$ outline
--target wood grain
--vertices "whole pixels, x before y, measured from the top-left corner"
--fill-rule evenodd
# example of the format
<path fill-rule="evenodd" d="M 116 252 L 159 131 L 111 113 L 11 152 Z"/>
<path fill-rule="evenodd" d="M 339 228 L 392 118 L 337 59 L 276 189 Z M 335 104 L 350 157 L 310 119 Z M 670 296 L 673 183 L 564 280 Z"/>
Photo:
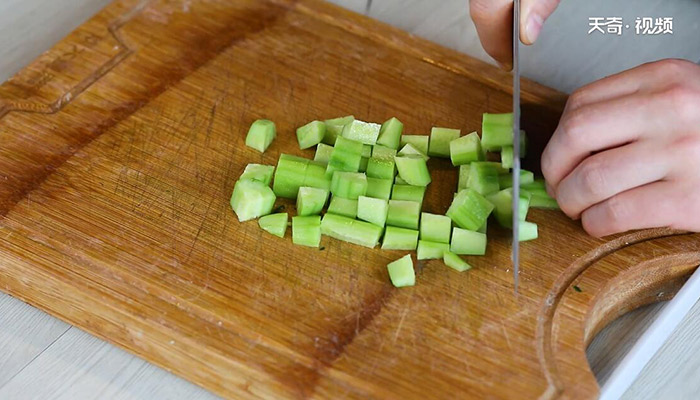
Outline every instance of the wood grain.
<path fill-rule="evenodd" d="M 541 226 L 540 240 L 522 245 L 521 294 L 512 293 L 508 233 L 493 227 L 487 256 L 471 258 L 475 270 L 459 275 L 436 261 L 418 263 L 418 287 L 398 291 L 389 285 L 385 264 L 402 253 L 370 250 L 324 238 L 322 252 L 263 234 L 255 222 L 239 224 L 227 204 L 233 184 L 248 162 L 274 164 L 281 151 L 311 156 L 297 149 L 293 129 L 306 121 L 352 113 L 362 120 L 382 121 L 394 114 L 405 123 L 409 133 L 427 133 L 436 124 L 478 130 L 482 113 L 510 110 L 509 75 L 483 63 L 316 0 L 142 1 L 118 0 L 0 88 L 0 287 L 5 291 L 221 395 L 234 398 L 354 398 L 497 397 L 594 397 L 598 388 L 585 360 L 585 345 L 606 320 L 673 291 L 700 261 L 698 236 L 662 230 L 633 233 L 606 241 L 587 237 L 578 224 L 553 211 L 533 211 L 530 218 Z M 554 128 L 565 97 L 526 80 L 523 85 L 524 126 L 533 138 L 528 166 L 537 167 L 537 154 Z M 445 160 L 433 160 L 434 183 L 428 190 L 424 211 L 444 213 L 456 186 L 456 172 Z M 242 146 L 248 124 L 262 116 L 276 121 L 280 135 L 263 155 Z M 585 288 L 583 294 L 571 290 L 572 283 Z"/>

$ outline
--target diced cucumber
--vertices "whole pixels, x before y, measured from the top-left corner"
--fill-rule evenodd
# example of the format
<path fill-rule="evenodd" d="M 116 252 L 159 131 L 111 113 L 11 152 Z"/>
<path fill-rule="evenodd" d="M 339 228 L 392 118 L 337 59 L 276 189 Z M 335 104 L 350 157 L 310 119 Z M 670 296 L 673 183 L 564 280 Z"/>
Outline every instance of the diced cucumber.
<path fill-rule="evenodd" d="M 359 169 L 362 157 L 363 147 L 362 143 L 339 136 L 336 140 L 335 146 L 328 163 L 327 169 L 327 173 L 330 177 L 334 171 L 357 172 Z"/>
<path fill-rule="evenodd" d="M 485 255 L 487 243 L 487 238 L 486 234 L 455 227 L 453 230 L 450 251 L 456 254 L 465 255 Z"/>
<path fill-rule="evenodd" d="M 276 137 L 276 128 L 274 122 L 263 119 L 258 119 L 250 127 L 247 135 L 245 141 L 246 146 L 250 147 L 257 150 L 262 153 L 265 152 L 271 143 Z"/>
<path fill-rule="evenodd" d="M 383 199 L 369 197 L 363 196 L 358 197 L 358 208 L 357 215 L 358 219 L 374 224 L 383 228 L 385 226 L 388 210 L 388 201 Z"/>
<path fill-rule="evenodd" d="M 433 127 L 431 131 L 429 145 L 428 155 L 431 156 L 446 158 L 450 158 L 450 142 L 460 137 L 461 130 L 457 129 L 453 129 L 437 127 Z"/>
<path fill-rule="evenodd" d="M 488 223 L 488 221 L 484 223 L 481 228 L 478 229 L 477 232 L 485 234 L 487 233 Z"/>
<path fill-rule="evenodd" d="M 504 146 L 513 146 L 513 113 L 497 114 L 484 113 L 482 121 L 482 146 L 489 151 L 498 151 Z"/>
<path fill-rule="evenodd" d="M 393 200 L 389 200 L 389 208 L 387 218 L 387 225 L 417 230 L 419 226 L 420 212 L 421 204 L 413 201 Z"/>
<path fill-rule="evenodd" d="M 383 242 L 381 248 L 384 250 L 416 250 L 419 235 L 419 231 L 409 229 L 390 226 L 387 226 L 385 230 Z"/>
<path fill-rule="evenodd" d="M 323 139 L 323 143 L 333 146 L 335 144 L 337 137 L 341 135 L 343 130 L 346 125 L 355 120 L 353 115 L 332 119 L 324 121 L 326 127 L 326 131 Z"/>
<path fill-rule="evenodd" d="M 500 191 L 499 190 L 499 171 L 489 163 L 485 162 L 473 162 L 470 167 L 469 183 L 469 187 L 482 195 L 486 195 Z"/>
<path fill-rule="evenodd" d="M 483 154 L 481 146 L 481 141 L 476 131 L 465 136 L 460 137 L 450 142 L 449 146 L 450 150 L 450 157 L 453 165 L 457 166 L 466 164 L 475 161 L 479 161 L 483 160 Z"/>
<path fill-rule="evenodd" d="M 332 196 L 327 212 L 330 213 L 348 217 L 353 219 L 356 218 L 358 209 L 358 200 L 347 199 L 340 197 L 336 196 Z"/>
<path fill-rule="evenodd" d="M 420 156 L 426 160 L 427 161 L 429 160 L 429 156 L 416 148 L 411 144 L 409 143 L 402 147 L 402 148 L 398 153 L 399 156 L 405 156 L 416 155 Z"/>
<path fill-rule="evenodd" d="M 303 186 L 318 188 L 323 189 L 330 190 L 331 180 L 326 174 L 326 169 L 322 163 L 317 162 L 313 161 L 309 161 L 306 168 Z"/>
<path fill-rule="evenodd" d="M 403 123 L 393 116 L 392 118 L 384 122 L 381 126 L 378 139 L 377 140 L 377 144 L 383 145 L 389 148 L 394 149 L 398 149 L 401 137 L 403 130 Z"/>
<path fill-rule="evenodd" d="M 413 155 L 409 156 L 395 157 L 396 166 L 400 177 L 411 185 L 418 186 L 426 186 L 431 182 L 431 178 L 429 172 L 425 159 L 417 155 Z"/>
<path fill-rule="evenodd" d="M 380 199 L 389 200 L 391 196 L 393 181 L 390 179 L 381 179 L 369 177 L 367 179 L 367 185 L 366 196 Z"/>
<path fill-rule="evenodd" d="M 275 214 L 272 214 L 261 217 L 258 221 L 260 228 L 269 233 L 276 236 L 283 238 L 286 232 L 288 225 L 289 218 L 287 213 L 279 213 Z"/>
<path fill-rule="evenodd" d="M 530 207 L 534 208 L 549 209 L 555 209 L 555 210 L 560 208 L 556 200 L 547 195 L 543 195 L 538 193 L 539 194 L 532 194 L 530 201 Z M 521 192 L 528 192 L 525 190 L 521 190 Z"/>
<path fill-rule="evenodd" d="M 334 196 L 337 196 L 355 200 L 360 196 L 364 196 L 366 194 L 367 186 L 367 179 L 365 173 L 349 172 L 334 172 L 330 189 Z"/>
<path fill-rule="evenodd" d="M 367 176 L 370 177 L 382 179 L 393 179 L 396 171 L 395 162 L 393 157 L 376 157 L 372 156 L 369 160 L 367 168 Z"/>
<path fill-rule="evenodd" d="M 321 230 L 323 234 L 332 237 L 336 239 L 371 248 L 376 247 L 383 231 L 381 227 L 373 224 L 338 215 L 327 213 L 323 218 L 321 225 Z"/>
<path fill-rule="evenodd" d="M 296 216 L 292 218 L 292 240 L 294 244 L 312 247 L 319 247 L 321 236 L 321 216 Z"/>
<path fill-rule="evenodd" d="M 372 152 L 373 146 L 371 145 L 364 144 L 363 146 L 362 157 L 365 158 L 369 158 L 372 156 Z"/>
<path fill-rule="evenodd" d="M 327 202 L 329 195 L 329 191 L 325 189 L 314 188 L 310 187 L 300 187 L 298 193 L 296 207 L 297 205 L 297 215 L 302 216 L 319 215 Z"/>
<path fill-rule="evenodd" d="M 372 157 L 383 158 L 388 158 L 392 159 L 396 156 L 397 152 L 397 150 L 378 144 L 373 146 L 372 155 L 371 154 Z"/>
<path fill-rule="evenodd" d="M 273 189 L 276 196 L 285 198 L 296 199 L 299 187 L 304 186 L 306 175 L 306 170 L 309 164 L 309 160 L 302 158 L 281 153 L 274 176 Z"/>
<path fill-rule="evenodd" d="M 369 159 L 369 158 L 362 157 L 361 160 L 358 170 L 358 172 L 366 172 L 367 170 Z"/>
<path fill-rule="evenodd" d="M 459 171 L 459 175 L 457 192 L 467 188 L 469 185 L 469 180 L 470 166 L 469 164 L 465 164 L 460 166 Z"/>
<path fill-rule="evenodd" d="M 392 200 L 401 200 L 412 201 L 417 202 L 422 205 L 424 197 L 426 191 L 426 187 L 406 185 L 407 184 L 394 184 L 391 197 Z"/>
<path fill-rule="evenodd" d="M 408 183 L 399 176 L 397 175 L 394 180 L 395 184 L 400 185 L 408 185 Z"/>
<path fill-rule="evenodd" d="M 297 129 L 296 134 L 300 149 L 306 149 L 318 144 L 321 142 L 325 135 L 326 127 L 325 123 L 320 121 L 313 121 Z"/>
<path fill-rule="evenodd" d="M 461 228 L 475 231 L 483 226 L 494 207 L 485 197 L 472 189 L 464 189 L 457 194 L 447 212 L 446 215 L 449 216 L 456 225 Z"/>
<path fill-rule="evenodd" d="M 421 213 L 420 228 L 420 239 L 423 240 L 441 243 L 450 243 L 450 236 L 452 225 L 451 219 L 447 216 L 434 214 L 424 212 Z"/>
<path fill-rule="evenodd" d="M 500 225 L 508 228 L 512 227 L 512 199 L 513 193 L 512 188 L 508 188 L 488 196 L 487 199 L 494 205 L 494 209 L 493 213 L 495 218 Z M 521 191 L 519 201 L 519 218 L 522 222 L 525 220 L 529 207 L 530 201 L 530 197 L 528 193 L 522 193 Z"/>
<path fill-rule="evenodd" d="M 533 240 L 538 238 L 538 228 L 537 224 L 531 222 L 525 221 L 521 221 L 519 225 L 519 241 L 526 241 Z"/>
<path fill-rule="evenodd" d="M 428 155 L 429 141 L 429 136 L 425 135 L 402 135 L 400 142 L 400 147 L 404 147 L 405 145 L 410 144 L 416 149 L 426 156 Z"/>
<path fill-rule="evenodd" d="M 503 168 L 513 168 L 513 161 L 514 153 L 513 146 L 503 146 L 501 150 L 501 163 Z"/>
<path fill-rule="evenodd" d="M 334 148 L 332 146 L 322 143 L 317 144 L 316 152 L 314 157 L 314 161 L 322 163 L 327 165 L 329 161 Z"/>
<path fill-rule="evenodd" d="M 236 214 L 240 222 L 260 217 L 271 213 L 276 197 L 272 189 L 264 183 L 259 181 L 246 179 L 242 180 L 236 182 L 230 201 L 231 207 Z"/>
<path fill-rule="evenodd" d="M 499 187 L 502 189 L 511 188 L 513 181 L 513 177 L 511 173 L 499 174 Z M 526 184 L 534 182 L 534 173 L 530 171 L 524 170 L 520 170 L 520 186 L 521 188 Z"/>
<path fill-rule="evenodd" d="M 342 136 L 343 137 L 368 145 L 373 145 L 376 143 L 381 127 L 379 124 L 366 122 L 358 120 L 354 120 L 343 127 Z"/>
<path fill-rule="evenodd" d="M 252 164 L 248 164 L 239 179 L 239 180 L 243 180 L 248 179 L 260 181 L 269 186 L 271 182 L 274 173 L 275 167 L 270 165 Z"/>
<path fill-rule="evenodd" d="M 413 268 L 413 263 L 410 254 L 408 254 L 401 258 L 388 264 L 387 268 L 391 282 L 396 288 L 414 286 L 415 284 L 415 272 Z"/>
<path fill-rule="evenodd" d="M 449 267 L 454 269 L 459 272 L 463 272 L 471 269 L 471 266 L 457 255 L 449 251 L 444 252 L 443 260 L 445 264 Z"/>
<path fill-rule="evenodd" d="M 417 248 L 417 260 L 438 259 L 442 259 L 445 252 L 449 251 L 449 243 L 442 243 L 432 242 L 424 240 L 419 240 Z"/>

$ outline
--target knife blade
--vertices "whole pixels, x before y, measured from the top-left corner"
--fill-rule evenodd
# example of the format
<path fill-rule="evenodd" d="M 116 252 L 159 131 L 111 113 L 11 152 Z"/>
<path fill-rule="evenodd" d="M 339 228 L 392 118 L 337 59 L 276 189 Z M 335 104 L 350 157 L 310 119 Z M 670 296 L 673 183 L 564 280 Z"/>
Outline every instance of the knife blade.
<path fill-rule="evenodd" d="M 513 219 L 512 224 L 513 231 L 512 254 L 512 259 L 514 279 L 514 290 L 516 294 L 518 293 L 519 273 L 519 232 L 520 220 L 519 216 L 520 178 L 520 68 L 519 64 L 520 8 L 520 0 L 514 0 L 513 23 L 513 162 L 512 175 L 513 173 L 512 215 Z"/>

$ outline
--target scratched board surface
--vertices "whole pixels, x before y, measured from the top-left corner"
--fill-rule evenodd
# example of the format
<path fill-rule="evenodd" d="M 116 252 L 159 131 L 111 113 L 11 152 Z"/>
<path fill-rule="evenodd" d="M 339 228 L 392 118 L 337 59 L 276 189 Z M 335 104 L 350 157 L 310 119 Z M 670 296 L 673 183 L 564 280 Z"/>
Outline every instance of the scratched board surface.
<path fill-rule="evenodd" d="M 521 293 L 513 294 L 507 232 L 491 226 L 487 256 L 468 258 L 474 269 L 460 274 L 435 261 L 417 263 L 417 286 L 399 290 L 389 284 L 385 265 L 405 253 L 366 249 L 323 237 L 323 250 L 292 246 L 289 232 L 283 240 L 263 233 L 254 221 L 239 224 L 228 203 L 234 182 L 248 163 L 274 164 L 282 152 L 312 157 L 313 150 L 299 151 L 293 130 L 311 120 L 353 114 L 360 119 L 380 122 L 394 115 L 404 122 L 408 134 L 427 134 L 433 125 L 461 128 L 463 133 L 479 130 L 482 112 L 505 112 L 510 110 L 509 74 L 317 0 L 156 1 L 122 0 L 112 4 L 2 86 L 0 90 L 0 289 L 222 395 L 233 398 L 313 398 L 594 397 L 598 389 L 585 360 L 585 346 L 599 328 L 616 316 L 638 305 L 669 297 L 698 262 L 698 237 L 665 230 L 640 232 L 604 241 L 587 237 L 578 224 L 553 211 L 532 211 L 529 218 L 540 225 L 540 240 L 522 244 Z M 563 96 L 527 81 L 523 83 L 524 124 L 533 142 L 526 164 L 536 169 L 538 154 L 556 124 Z M 446 160 L 431 160 L 433 178 L 423 210 L 444 214 L 456 186 L 456 173 Z M 248 125 L 260 117 L 276 121 L 279 136 L 264 155 L 243 146 Z M 570 290 L 575 283 L 583 292 Z"/>

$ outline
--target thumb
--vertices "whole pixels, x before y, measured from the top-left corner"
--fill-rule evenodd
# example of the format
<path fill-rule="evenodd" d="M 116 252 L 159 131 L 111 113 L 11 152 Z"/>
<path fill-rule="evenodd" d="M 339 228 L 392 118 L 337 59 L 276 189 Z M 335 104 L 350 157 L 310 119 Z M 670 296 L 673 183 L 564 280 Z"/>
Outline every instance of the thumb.
<path fill-rule="evenodd" d="M 520 39 L 524 44 L 529 45 L 533 44 L 537 39 L 540 33 L 545 20 L 553 13 L 559 4 L 559 0 L 522 0 L 521 7 L 521 16 L 520 23 L 521 30 Z"/>

